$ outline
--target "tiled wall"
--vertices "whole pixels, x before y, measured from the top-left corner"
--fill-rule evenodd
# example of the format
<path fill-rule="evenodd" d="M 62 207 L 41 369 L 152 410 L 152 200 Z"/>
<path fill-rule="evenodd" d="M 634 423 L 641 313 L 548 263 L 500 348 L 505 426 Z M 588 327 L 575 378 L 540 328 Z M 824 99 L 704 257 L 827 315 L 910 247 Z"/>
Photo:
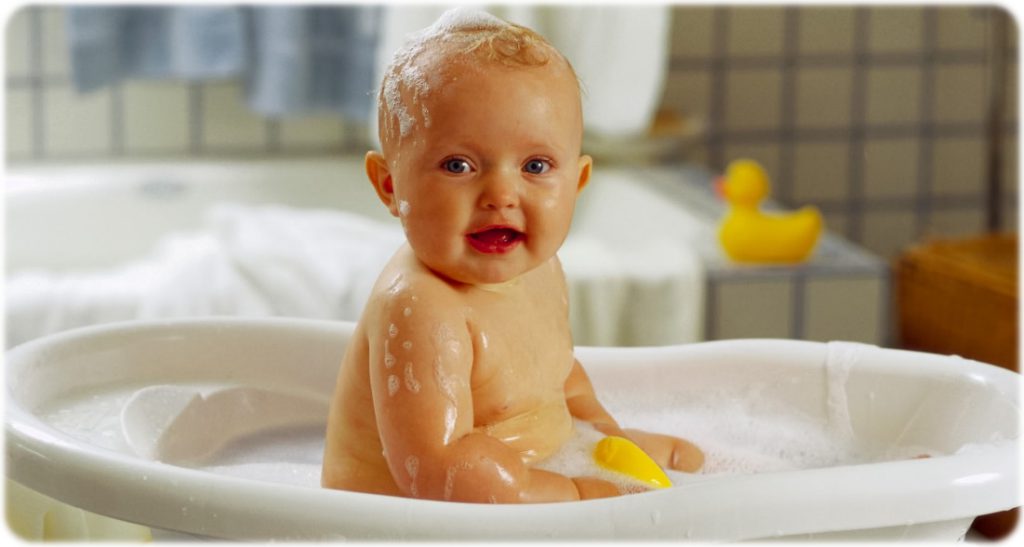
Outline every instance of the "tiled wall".
<path fill-rule="evenodd" d="M 705 120 L 710 130 L 692 152 L 694 159 L 718 169 L 734 157 L 747 156 L 761 161 L 774 177 L 776 199 L 792 205 L 814 203 L 823 209 L 831 229 L 887 258 L 922 237 L 969 235 L 985 230 L 989 100 L 994 17 L 1003 13 L 987 8 L 963 6 L 675 7 L 672 67 L 663 102 L 670 109 Z M 1002 122 L 1002 229 L 1016 230 L 1017 176 L 1017 87 L 1016 24 L 1008 25 L 1007 89 Z"/>
<path fill-rule="evenodd" d="M 775 180 L 777 199 L 789 204 L 816 203 L 824 210 L 830 228 L 886 257 L 923 236 L 973 234 L 985 226 L 986 126 L 992 10 L 979 7 L 941 6 L 868 7 L 835 5 L 823 7 L 717 6 L 675 6 L 671 68 L 663 101 L 665 108 L 705 120 L 708 130 L 686 157 L 720 169 L 731 158 L 748 155 L 764 163 Z M 248 111 L 242 102 L 240 85 L 230 81 L 193 84 L 167 81 L 134 81 L 79 97 L 71 88 L 61 7 L 32 5 L 15 12 L 6 26 L 6 157 L 9 163 L 123 157 L 312 154 L 362 151 L 366 130 L 329 118 L 267 120 Z M 1012 24 L 1006 114 L 1002 126 L 1004 228 L 1015 228 L 1017 180 L 1017 91 L 1016 26 Z"/>
<path fill-rule="evenodd" d="M 66 12 L 57 6 L 28 6 L 14 12 L 6 26 L 7 97 L 6 158 L 11 163 L 122 157 L 160 157 L 198 155 L 265 156 L 269 154 L 320 154 L 362 150 L 366 129 L 346 126 L 340 119 L 324 117 L 266 119 L 246 109 L 241 84 L 230 80 L 192 84 L 178 81 L 134 80 L 80 96 L 72 87 L 64 28 Z"/>

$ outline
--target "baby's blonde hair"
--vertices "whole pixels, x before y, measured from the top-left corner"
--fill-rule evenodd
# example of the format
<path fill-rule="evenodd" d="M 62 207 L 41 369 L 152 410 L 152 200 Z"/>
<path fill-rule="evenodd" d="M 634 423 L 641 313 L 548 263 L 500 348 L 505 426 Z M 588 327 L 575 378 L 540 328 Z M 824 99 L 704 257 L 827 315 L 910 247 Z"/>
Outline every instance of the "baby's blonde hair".
<path fill-rule="evenodd" d="M 458 8 L 447 12 L 430 27 L 412 36 L 405 46 L 398 50 L 385 70 L 378 96 L 378 109 L 379 135 L 382 146 L 386 147 L 401 140 L 418 122 L 409 108 L 418 106 L 423 125 L 430 126 L 430 115 L 422 100 L 432 91 L 427 79 L 435 67 L 456 59 L 483 65 L 496 65 L 511 68 L 529 68 L 545 66 L 553 60 L 563 63 L 579 87 L 579 81 L 569 61 L 540 34 L 526 27 L 507 22 L 485 13 L 465 8 Z M 418 61 L 422 53 L 432 53 L 438 56 L 421 65 Z"/>

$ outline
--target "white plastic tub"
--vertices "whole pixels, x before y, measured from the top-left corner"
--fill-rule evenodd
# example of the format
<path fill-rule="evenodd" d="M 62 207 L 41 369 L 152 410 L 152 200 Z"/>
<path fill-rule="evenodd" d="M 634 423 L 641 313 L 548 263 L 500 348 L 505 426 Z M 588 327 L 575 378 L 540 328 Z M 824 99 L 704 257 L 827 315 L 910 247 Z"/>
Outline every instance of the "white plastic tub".
<path fill-rule="evenodd" d="M 213 319 L 97 326 L 53 335 L 18 347 L 7 354 L 7 460 L 10 479 L 66 503 L 104 515 L 178 533 L 233 539 L 583 539 L 654 538 L 729 541 L 764 538 L 961 539 L 974 516 L 1018 506 L 1018 374 L 963 359 L 855 345 L 771 340 L 748 340 L 653 348 L 578 348 L 578 354 L 591 376 L 600 397 L 622 424 L 688 436 L 708 451 L 708 473 L 687 478 L 675 474 L 676 488 L 610 499 L 529 506 L 499 506 L 435 502 L 320 489 L 316 485 L 323 420 L 299 419 L 271 432 L 253 432 L 200 465 L 188 467 L 156 462 L 135 454 L 122 437 L 120 410 L 133 393 L 148 386 L 247 386 L 326 408 L 352 324 L 286 319 Z M 730 457 L 746 461 L 749 473 L 721 473 Z M 910 459 L 923 451 L 932 458 Z"/>

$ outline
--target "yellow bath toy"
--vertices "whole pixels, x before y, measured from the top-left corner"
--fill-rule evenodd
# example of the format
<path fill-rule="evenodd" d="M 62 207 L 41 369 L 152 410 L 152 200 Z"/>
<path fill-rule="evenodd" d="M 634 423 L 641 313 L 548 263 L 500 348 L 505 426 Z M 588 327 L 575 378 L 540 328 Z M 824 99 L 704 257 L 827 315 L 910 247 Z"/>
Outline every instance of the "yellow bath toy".
<path fill-rule="evenodd" d="M 803 261 L 810 255 L 820 235 L 823 225 L 821 214 L 815 207 L 807 206 L 797 211 L 786 213 L 767 213 L 760 211 L 759 204 L 769 194 L 770 186 L 768 178 L 763 168 L 754 160 L 743 159 L 730 162 L 724 177 L 718 180 L 719 192 L 729 204 L 729 209 L 721 222 L 719 230 L 719 240 L 727 255 L 735 261 L 754 263 L 794 263 Z"/>
<path fill-rule="evenodd" d="M 617 436 L 607 436 L 597 443 L 594 452 L 594 458 L 600 466 L 612 471 L 624 474 L 644 483 L 653 488 L 667 488 L 672 486 L 670 480 L 661 468 L 644 451 L 631 441 L 625 438 Z"/>

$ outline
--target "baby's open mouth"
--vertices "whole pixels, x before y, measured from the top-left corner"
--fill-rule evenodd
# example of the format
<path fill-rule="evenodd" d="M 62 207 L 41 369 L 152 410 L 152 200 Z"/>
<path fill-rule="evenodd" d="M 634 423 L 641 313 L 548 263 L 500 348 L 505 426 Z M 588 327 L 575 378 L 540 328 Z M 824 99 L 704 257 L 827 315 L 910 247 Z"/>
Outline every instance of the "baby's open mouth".
<path fill-rule="evenodd" d="M 468 234 L 467 237 L 468 241 L 476 250 L 486 253 L 504 253 L 510 251 L 525 238 L 525 234 L 509 227 L 491 227 Z"/>

